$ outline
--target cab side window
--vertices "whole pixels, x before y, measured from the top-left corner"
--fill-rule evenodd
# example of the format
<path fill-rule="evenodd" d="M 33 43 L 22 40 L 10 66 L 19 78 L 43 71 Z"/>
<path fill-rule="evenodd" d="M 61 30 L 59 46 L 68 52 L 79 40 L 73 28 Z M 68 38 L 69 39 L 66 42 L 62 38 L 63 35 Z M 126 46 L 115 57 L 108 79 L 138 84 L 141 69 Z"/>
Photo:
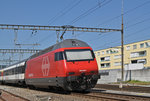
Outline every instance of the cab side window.
<path fill-rule="evenodd" d="M 55 61 L 63 60 L 64 59 L 63 56 L 63 52 L 58 52 L 56 53 L 55 54 Z"/>

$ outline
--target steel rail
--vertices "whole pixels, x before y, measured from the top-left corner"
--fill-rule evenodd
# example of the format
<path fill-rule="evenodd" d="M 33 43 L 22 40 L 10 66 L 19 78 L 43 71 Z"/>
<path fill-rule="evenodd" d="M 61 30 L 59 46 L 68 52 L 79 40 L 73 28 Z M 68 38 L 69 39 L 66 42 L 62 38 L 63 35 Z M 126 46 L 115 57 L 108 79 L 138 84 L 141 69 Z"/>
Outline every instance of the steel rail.
<path fill-rule="evenodd" d="M 6 93 L 10 95 L 10 96 L 14 96 L 12 97 L 15 98 L 13 97 L 18 98 L 22 101 L 31 101 L 23 97 L 9 92 L 5 90 L 1 90 L 1 99 L 4 101 L 8 101 L 7 98 L 3 98 L 3 93 Z M 7 95 L 7 97 L 8 97 L 8 96 Z"/>

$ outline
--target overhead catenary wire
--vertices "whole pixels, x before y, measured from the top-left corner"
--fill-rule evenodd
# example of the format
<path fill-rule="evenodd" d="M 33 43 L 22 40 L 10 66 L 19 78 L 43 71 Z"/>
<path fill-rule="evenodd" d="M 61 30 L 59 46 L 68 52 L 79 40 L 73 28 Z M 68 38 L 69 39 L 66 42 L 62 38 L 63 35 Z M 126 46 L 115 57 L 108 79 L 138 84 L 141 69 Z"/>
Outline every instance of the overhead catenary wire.
<path fill-rule="evenodd" d="M 129 28 L 135 27 L 135 26 L 145 22 L 150 21 L 150 18 L 146 18 L 148 19 L 144 19 L 140 21 L 133 24 L 131 24 L 125 27 L 126 30 L 131 29 Z M 144 28 L 141 30 L 136 31 L 135 33 L 131 33 L 130 35 L 128 34 L 125 35 L 125 38 L 133 35 L 136 33 L 143 31 L 146 29 L 150 28 L 149 27 L 145 27 L 147 28 Z M 138 16 L 138 18 L 139 18 L 139 17 Z M 134 18 L 134 20 L 135 20 L 135 19 Z"/>
<path fill-rule="evenodd" d="M 74 3 L 74 4 L 72 2 L 67 5 L 67 7 L 66 7 L 60 11 L 60 12 L 55 15 L 57 16 L 55 16 L 51 19 L 48 21 L 48 25 L 53 23 L 60 18 L 65 15 L 74 8 L 81 3 L 82 0 L 80 0 Z M 68 6 L 70 6 L 69 8 L 67 9 Z M 70 5 L 72 4 L 73 4 L 71 7 Z M 65 11 L 65 9 L 66 9 L 66 10 Z"/>
<path fill-rule="evenodd" d="M 150 1 L 147 1 L 131 9 L 129 9 L 129 10 L 124 12 L 124 16 L 125 15 L 131 12 L 136 10 L 137 9 L 142 7 L 150 3 Z M 121 17 L 121 13 L 120 15 L 118 15 L 112 18 L 105 21 L 100 24 L 96 25 L 99 26 L 105 24 L 109 22 L 109 23 L 114 20 Z"/>
<path fill-rule="evenodd" d="M 58 17 L 59 15 L 60 14 L 70 5 L 73 3 L 71 2 L 59 12 L 54 16 L 50 19 L 48 21 L 48 26 L 51 22 L 52 24 L 52 21 Z"/>
<path fill-rule="evenodd" d="M 145 19 L 141 21 L 135 23 L 125 27 L 125 29 L 128 29 L 135 26 L 136 25 L 140 24 L 147 21 L 150 21 L 150 18 L 146 18 L 148 19 Z"/>
<path fill-rule="evenodd" d="M 110 0 L 106 2 L 105 3 L 106 0 L 103 1 L 102 3 L 101 1 L 101 6 L 98 4 L 97 4 L 91 8 L 89 9 L 85 12 L 80 15 L 68 23 L 70 24 L 71 24 L 71 25 L 75 23 L 81 19 L 92 13 L 103 6 L 104 6 L 112 1 L 113 0 Z"/>
<path fill-rule="evenodd" d="M 142 32 L 149 29 L 150 27 L 149 25 L 148 27 L 146 27 L 135 32 L 129 34 L 131 35 L 127 34 L 125 36 L 125 42 L 128 42 L 126 40 L 132 37 L 132 36 L 136 38 L 135 35 L 136 34 L 137 35 L 138 34 L 142 34 L 140 33 L 138 32 Z M 119 45 L 120 41 L 119 39 L 121 38 L 118 38 L 114 41 L 113 41 L 105 43 L 105 45 L 100 46 L 96 47 L 96 49 L 106 46 L 106 43 L 108 45 L 116 43 L 118 43 Z M 108 48 L 110 47 L 109 45 Z M 143 36 L 144 35 L 142 35 L 142 36 Z M 117 40 L 119 41 L 116 41 Z"/>
<path fill-rule="evenodd" d="M 135 18 L 130 19 L 130 20 L 125 22 L 125 25 L 131 24 L 129 23 L 136 22 L 134 21 L 140 18 L 141 18 L 146 15 L 150 15 L 150 12 L 147 12 L 143 14 L 139 16 L 138 16 Z M 131 25 L 129 25 L 129 26 L 130 26 Z"/>
<path fill-rule="evenodd" d="M 88 14 L 92 13 L 96 10 L 100 8 L 101 8 L 113 0 L 109 0 L 109 1 L 105 3 L 106 0 L 102 0 L 104 1 L 99 2 L 101 1 L 98 1 L 98 4 L 93 7 L 89 9 L 85 12 L 80 15 L 70 22 L 68 23 L 71 24 L 72 24 L 76 22 L 82 18 L 86 17 Z M 82 35 L 80 34 L 76 34 L 76 37 Z M 103 3 L 104 3 L 104 4 L 103 5 Z"/>

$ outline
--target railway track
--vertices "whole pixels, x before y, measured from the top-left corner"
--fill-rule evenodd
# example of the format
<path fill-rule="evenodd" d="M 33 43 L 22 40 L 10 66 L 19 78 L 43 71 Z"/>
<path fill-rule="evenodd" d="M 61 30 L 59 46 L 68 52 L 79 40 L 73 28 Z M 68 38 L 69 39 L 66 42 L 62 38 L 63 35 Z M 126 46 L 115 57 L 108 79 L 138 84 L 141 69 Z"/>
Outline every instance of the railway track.
<path fill-rule="evenodd" d="M 122 89 L 119 88 L 119 85 L 107 84 L 97 84 L 95 88 L 103 89 L 110 90 L 122 91 L 135 92 L 146 93 L 150 93 L 150 87 L 139 86 L 135 86 L 134 84 L 134 86 L 130 85 L 124 85 Z"/>
<path fill-rule="evenodd" d="M 4 90 L 0 90 L 1 94 L 0 99 L 0 101 L 31 101 L 22 97 L 9 92 Z"/>
<path fill-rule="evenodd" d="M 51 99 L 47 101 L 150 101 L 150 97 L 146 97 L 138 95 L 137 96 L 135 95 L 120 94 L 105 92 L 105 90 L 95 89 L 91 89 L 93 90 L 89 93 L 84 93 L 72 92 L 68 94 L 64 94 L 56 91 L 47 90 L 41 89 L 43 90 L 33 90 L 25 88 L 21 88 L 8 86 L 2 86 L 3 90 L 1 90 L 1 94 L 0 101 L 30 101 L 28 100 L 35 101 L 46 101 L 42 99 L 48 99 L 49 96 L 50 98 Z M 26 99 L 19 96 L 23 96 L 26 95 L 28 99 Z M 9 91 L 13 91 L 11 93 Z M 7 91 L 4 90 L 8 89 L 7 90 Z M 12 94 L 14 92 L 16 93 Z M 19 95 L 17 93 L 18 91 Z M 15 95 L 16 94 L 18 95 Z M 22 94 L 24 95 L 21 95 Z"/>
<path fill-rule="evenodd" d="M 125 101 L 127 100 L 123 100 L 116 98 L 105 96 L 101 96 L 90 94 L 81 94 L 77 93 L 73 93 L 70 95 L 84 98 L 88 98 L 89 100 L 90 101 Z"/>
<path fill-rule="evenodd" d="M 122 94 L 117 94 L 111 93 L 101 92 L 100 89 L 98 93 L 97 90 L 92 90 L 92 92 L 90 93 L 85 94 L 77 93 L 73 93 L 70 95 L 74 96 L 78 96 L 79 97 L 91 99 L 90 101 L 96 101 L 94 100 L 103 101 L 150 101 L 150 97 L 142 96 L 136 95 L 138 96 L 134 95 L 130 95 Z"/>

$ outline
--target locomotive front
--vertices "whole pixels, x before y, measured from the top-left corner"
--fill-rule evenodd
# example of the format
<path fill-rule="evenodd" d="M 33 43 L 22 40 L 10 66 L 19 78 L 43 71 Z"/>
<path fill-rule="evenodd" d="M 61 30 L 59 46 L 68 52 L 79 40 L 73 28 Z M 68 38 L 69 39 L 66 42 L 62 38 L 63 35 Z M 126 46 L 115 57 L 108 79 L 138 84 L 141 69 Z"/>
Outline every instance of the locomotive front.
<path fill-rule="evenodd" d="M 68 90 L 75 91 L 73 90 L 83 91 L 88 90 L 92 88 L 96 85 L 97 81 L 100 77 L 98 72 L 98 68 L 97 64 L 92 48 L 90 47 L 85 43 L 81 41 L 72 41 L 72 44 L 74 47 L 64 49 L 65 64 L 66 70 L 66 83 L 64 88 Z"/>

